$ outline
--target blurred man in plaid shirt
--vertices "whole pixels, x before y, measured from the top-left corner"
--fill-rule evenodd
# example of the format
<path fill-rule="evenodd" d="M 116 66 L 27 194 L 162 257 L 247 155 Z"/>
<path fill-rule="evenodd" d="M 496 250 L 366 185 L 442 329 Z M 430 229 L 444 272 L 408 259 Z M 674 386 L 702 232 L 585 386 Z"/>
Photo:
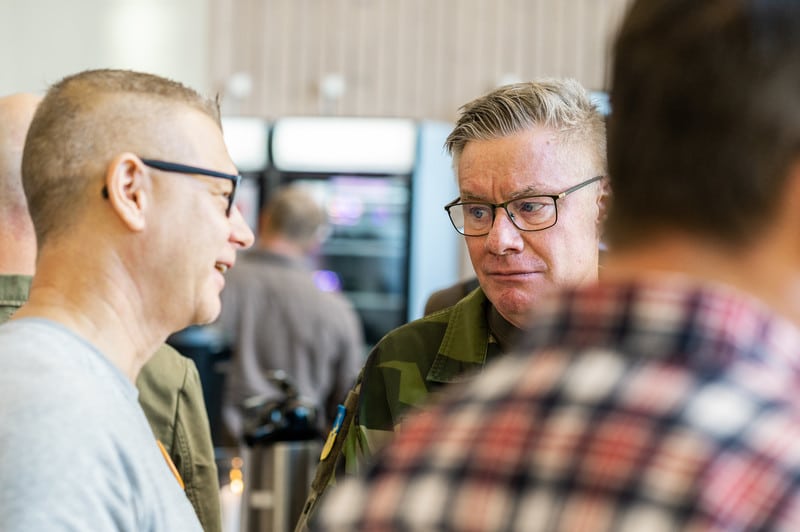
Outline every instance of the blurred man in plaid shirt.
<path fill-rule="evenodd" d="M 434 407 L 409 419 L 364 478 L 344 481 L 323 500 L 315 527 L 326 530 L 524 530 L 539 531 L 800 530 L 800 285 L 800 1 L 777 0 L 634 0 L 614 47 L 608 158 L 614 199 L 605 230 L 611 248 L 601 284 L 564 291 L 535 312 L 531 329 L 517 353 L 500 360 L 478 378 L 447 393 Z"/>

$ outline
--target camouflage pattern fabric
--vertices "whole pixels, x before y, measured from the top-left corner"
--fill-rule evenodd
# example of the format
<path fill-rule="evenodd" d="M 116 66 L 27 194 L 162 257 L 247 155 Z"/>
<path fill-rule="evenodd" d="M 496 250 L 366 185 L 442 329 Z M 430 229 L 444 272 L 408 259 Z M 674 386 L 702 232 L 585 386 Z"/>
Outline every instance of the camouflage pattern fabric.
<path fill-rule="evenodd" d="M 337 474 L 358 474 L 368 462 L 370 458 L 390 440 L 404 416 L 431 399 L 431 395 L 447 384 L 464 380 L 481 370 L 488 361 L 501 353 L 499 347 L 490 334 L 487 317 L 490 305 L 481 289 L 477 288 L 455 305 L 400 327 L 388 333 L 371 351 L 356 384 L 350 392 L 345 403 L 347 413 L 330 454 L 320 463 L 301 517 L 295 528 L 296 532 L 307 531 L 307 524 L 320 498 L 328 486 L 335 483 Z"/>

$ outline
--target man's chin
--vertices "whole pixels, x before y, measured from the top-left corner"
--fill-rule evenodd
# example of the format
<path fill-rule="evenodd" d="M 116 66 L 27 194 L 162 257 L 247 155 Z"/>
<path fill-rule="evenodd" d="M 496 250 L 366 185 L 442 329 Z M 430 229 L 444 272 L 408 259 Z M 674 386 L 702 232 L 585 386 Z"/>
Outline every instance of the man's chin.
<path fill-rule="evenodd" d="M 219 316 L 221 311 L 221 306 L 218 300 L 215 305 L 210 305 L 199 310 L 191 321 L 190 325 L 196 325 L 201 326 L 208 325 L 215 322 Z"/>
<path fill-rule="evenodd" d="M 538 274 L 529 274 L 524 276 L 489 277 L 485 282 L 481 282 L 481 286 L 488 295 L 495 294 L 498 298 L 503 297 L 522 300 L 536 298 L 538 294 L 543 293 L 552 289 L 551 282 L 544 275 Z M 533 293 L 534 297 L 530 297 Z"/>
<path fill-rule="evenodd" d="M 537 301 L 541 300 L 542 296 L 552 291 L 554 287 L 550 281 L 543 275 L 530 275 L 516 281 L 508 279 L 495 280 L 491 279 L 487 286 L 481 285 L 490 301 L 508 319 L 507 315 L 526 315 L 534 309 Z"/>

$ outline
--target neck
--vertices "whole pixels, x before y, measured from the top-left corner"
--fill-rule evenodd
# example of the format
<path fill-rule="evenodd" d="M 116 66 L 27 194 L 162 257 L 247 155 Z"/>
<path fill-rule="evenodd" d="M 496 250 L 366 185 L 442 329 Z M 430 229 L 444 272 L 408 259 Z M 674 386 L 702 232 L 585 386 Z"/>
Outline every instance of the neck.
<path fill-rule="evenodd" d="M 99 262 L 100 258 L 93 255 L 90 260 L 75 259 L 76 254 L 62 248 L 41 254 L 37 267 L 37 272 L 32 281 L 28 302 L 16 312 L 13 319 L 29 317 L 45 318 L 60 323 L 93 345 L 134 382 L 141 368 L 166 338 L 170 331 L 161 324 L 155 324 L 157 317 L 152 317 L 143 301 L 131 296 L 143 293 L 130 285 L 132 277 L 123 273 L 125 268 L 120 262 L 111 261 Z"/>
<path fill-rule="evenodd" d="M 791 247 L 774 245 L 767 237 L 743 249 L 726 247 L 682 235 L 674 237 L 660 238 L 636 249 L 623 252 L 611 252 L 605 261 L 601 276 L 605 279 L 628 278 L 659 272 L 679 273 L 703 281 L 725 283 L 758 298 L 777 312 L 800 325 L 800 253 Z"/>

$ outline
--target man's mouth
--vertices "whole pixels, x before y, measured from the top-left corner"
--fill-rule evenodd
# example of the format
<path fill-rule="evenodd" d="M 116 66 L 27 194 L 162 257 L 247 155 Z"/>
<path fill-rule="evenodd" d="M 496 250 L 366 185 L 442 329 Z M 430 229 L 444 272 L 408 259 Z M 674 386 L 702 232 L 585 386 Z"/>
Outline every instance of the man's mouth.
<path fill-rule="evenodd" d="M 510 276 L 516 276 L 533 274 L 538 273 L 542 273 L 537 271 L 521 270 L 515 270 L 513 271 L 492 271 L 487 273 L 492 276 L 499 276 L 503 277 Z"/>
<path fill-rule="evenodd" d="M 215 263 L 215 267 L 220 273 L 225 274 L 229 267 L 227 264 L 221 263 L 217 262 L 219 263 Z"/>

